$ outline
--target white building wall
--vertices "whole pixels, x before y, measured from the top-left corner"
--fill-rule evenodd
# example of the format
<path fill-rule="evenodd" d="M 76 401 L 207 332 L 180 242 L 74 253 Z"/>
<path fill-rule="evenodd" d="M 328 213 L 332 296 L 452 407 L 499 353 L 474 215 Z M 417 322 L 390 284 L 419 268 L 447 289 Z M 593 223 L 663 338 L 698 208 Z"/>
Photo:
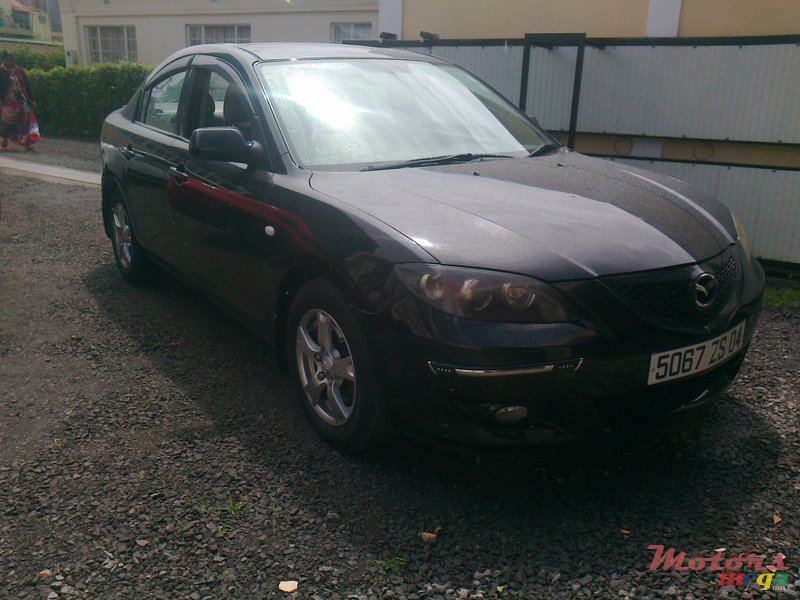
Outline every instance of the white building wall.
<path fill-rule="evenodd" d="M 378 37 L 378 0 L 239 0 L 160 0 L 106 0 L 72 0 L 64 0 L 61 4 L 64 45 L 70 64 L 89 64 L 86 29 L 90 26 L 133 26 L 136 30 L 137 56 L 140 63 L 154 65 L 173 52 L 186 46 L 186 25 L 203 25 L 244 24 L 251 26 L 251 42 L 283 41 L 331 42 L 331 23 L 372 23 L 373 39 Z"/>

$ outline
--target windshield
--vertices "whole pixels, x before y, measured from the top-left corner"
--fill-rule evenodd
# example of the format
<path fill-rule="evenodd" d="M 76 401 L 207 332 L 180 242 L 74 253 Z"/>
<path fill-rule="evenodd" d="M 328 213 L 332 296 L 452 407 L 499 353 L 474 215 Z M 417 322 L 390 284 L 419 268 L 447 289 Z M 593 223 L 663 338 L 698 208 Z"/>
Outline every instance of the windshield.
<path fill-rule="evenodd" d="M 293 157 L 301 166 L 309 168 L 354 169 L 386 163 L 454 155 L 476 155 L 485 154 L 523 156 L 552 140 L 538 130 L 509 102 L 465 71 L 455 66 L 411 60 L 381 59 L 352 59 L 344 60 L 296 61 L 260 64 L 258 69 Z"/>

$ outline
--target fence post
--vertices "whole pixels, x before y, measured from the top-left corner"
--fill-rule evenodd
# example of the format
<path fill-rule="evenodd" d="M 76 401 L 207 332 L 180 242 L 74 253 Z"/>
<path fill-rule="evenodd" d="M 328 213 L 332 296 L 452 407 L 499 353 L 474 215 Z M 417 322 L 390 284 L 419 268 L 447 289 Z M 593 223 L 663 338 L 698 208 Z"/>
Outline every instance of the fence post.
<path fill-rule="evenodd" d="M 520 87 L 519 104 L 520 111 L 526 112 L 528 84 L 529 80 L 530 64 L 532 45 L 531 39 L 526 35 L 524 40 L 522 69 L 520 81 L 521 81 Z"/>
<path fill-rule="evenodd" d="M 576 60 L 570 116 L 568 140 L 567 147 L 573 150 L 575 149 L 580 98 L 584 59 L 586 40 L 586 34 L 581 34 L 578 39 Z"/>
<path fill-rule="evenodd" d="M 533 34 L 529 33 L 525 35 L 525 42 L 521 80 L 520 103 L 520 109 L 527 113 L 527 91 L 529 76 L 532 46 L 536 46 L 551 49 L 557 46 L 573 46 L 577 48 L 577 52 L 573 83 L 573 89 L 570 112 L 570 120 L 567 146 L 573 150 L 575 146 L 580 96 L 586 40 L 586 33 L 577 33 Z"/>

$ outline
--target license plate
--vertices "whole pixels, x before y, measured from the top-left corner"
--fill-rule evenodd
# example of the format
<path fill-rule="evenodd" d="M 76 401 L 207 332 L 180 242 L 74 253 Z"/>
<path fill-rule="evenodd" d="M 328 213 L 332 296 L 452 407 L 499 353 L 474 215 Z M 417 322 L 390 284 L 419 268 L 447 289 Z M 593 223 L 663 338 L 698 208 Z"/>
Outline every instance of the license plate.
<path fill-rule="evenodd" d="M 651 355 L 648 382 L 648 386 L 686 377 L 711 369 L 723 363 L 744 347 L 746 322 L 744 321 L 735 327 L 721 335 L 705 342 Z"/>

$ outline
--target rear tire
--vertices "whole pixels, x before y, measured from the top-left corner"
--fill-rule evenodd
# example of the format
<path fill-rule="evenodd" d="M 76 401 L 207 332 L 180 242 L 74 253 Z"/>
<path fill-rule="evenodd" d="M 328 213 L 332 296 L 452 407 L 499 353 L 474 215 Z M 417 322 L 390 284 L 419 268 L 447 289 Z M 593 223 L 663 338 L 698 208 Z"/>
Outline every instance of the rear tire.
<path fill-rule="evenodd" d="M 111 225 L 111 239 L 115 260 L 121 275 L 128 283 L 136 285 L 143 285 L 151 282 L 155 271 L 154 266 L 136 239 L 126 207 L 119 195 L 115 195 L 110 201 L 108 218 Z"/>
<path fill-rule="evenodd" d="M 384 444 L 390 437 L 386 405 L 379 393 L 375 373 L 370 361 L 364 336 L 341 292 L 327 280 L 317 278 L 300 289 L 294 299 L 289 313 L 287 335 L 287 350 L 288 366 L 302 407 L 318 434 L 329 444 L 346 451 L 362 451 Z"/>

